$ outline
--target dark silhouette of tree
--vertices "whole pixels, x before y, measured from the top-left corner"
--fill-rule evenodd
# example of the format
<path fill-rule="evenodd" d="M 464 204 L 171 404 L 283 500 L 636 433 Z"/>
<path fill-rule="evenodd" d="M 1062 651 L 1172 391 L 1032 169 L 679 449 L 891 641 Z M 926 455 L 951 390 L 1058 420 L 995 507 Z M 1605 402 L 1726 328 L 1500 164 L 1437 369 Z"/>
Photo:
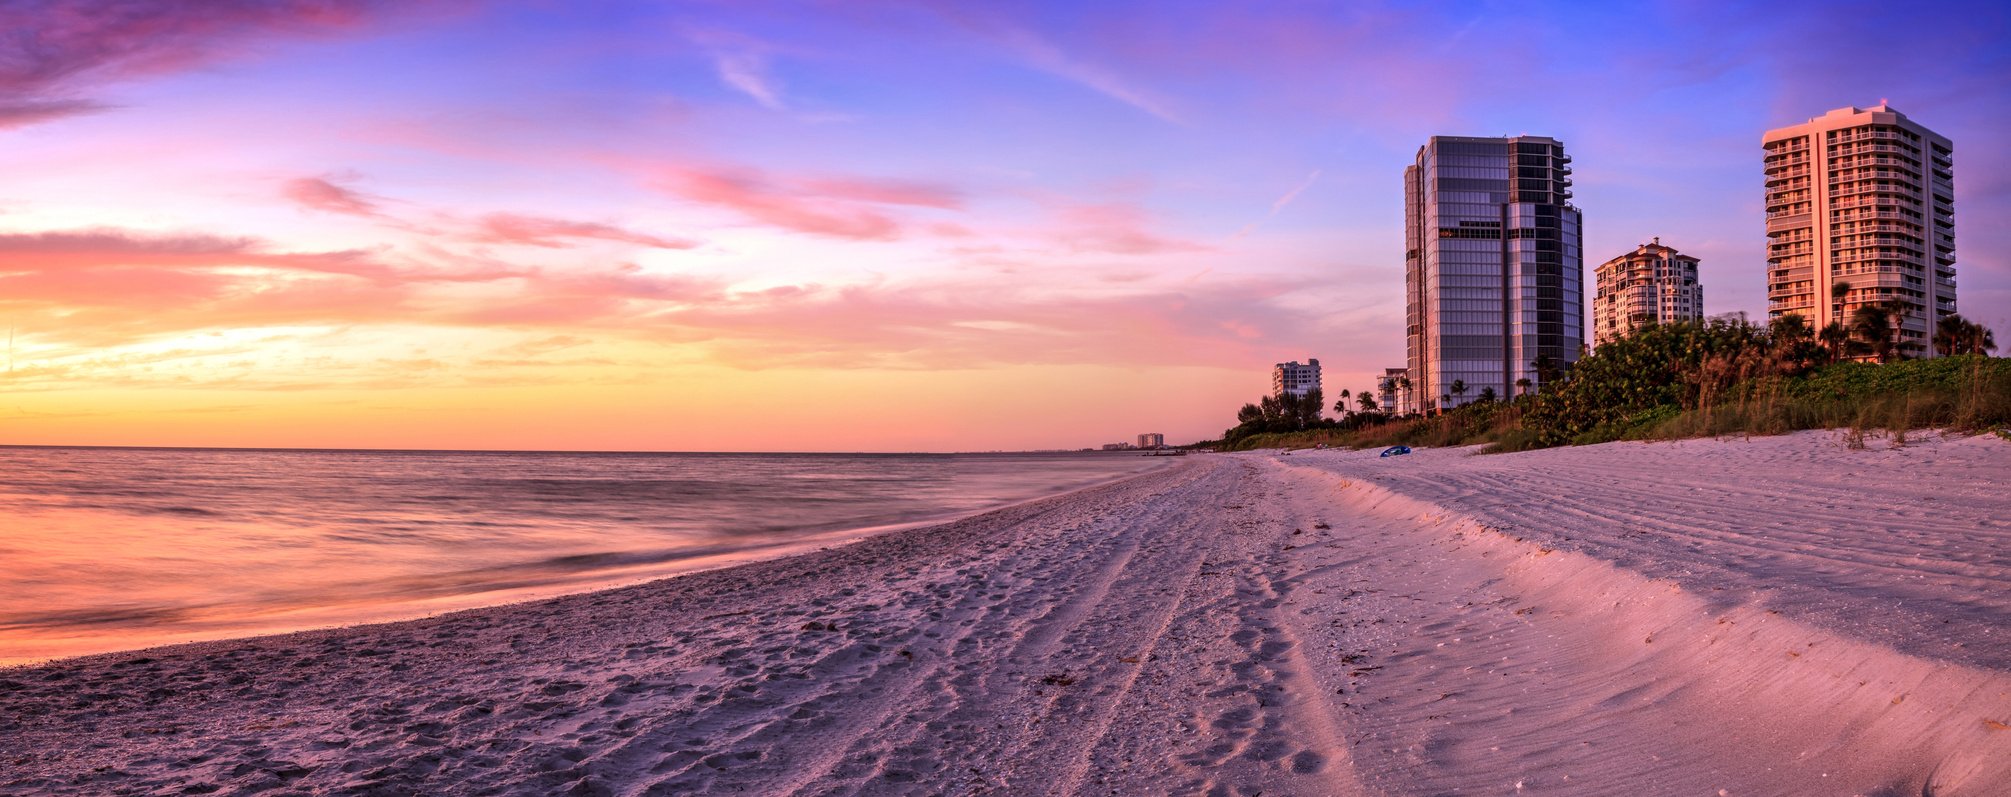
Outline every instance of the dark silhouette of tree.
<path fill-rule="evenodd" d="M 1531 380 L 1525 376 L 1514 381 L 1518 391 L 1518 395 L 1527 395 L 1533 384 Z"/>
<path fill-rule="evenodd" d="M 1827 352 L 1829 362 L 1834 362 L 1850 356 L 1852 351 L 1850 330 L 1841 321 L 1833 321 L 1817 332 L 1818 339 Z"/>
<path fill-rule="evenodd" d="M 1937 352 L 1945 356 L 1968 354 L 1987 354 L 1997 347 L 1992 330 L 1982 325 L 1969 321 L 1958 314 L 1954 314 L 1939 320 L 1933 344 Z"/>
<path fill-rule="evenodd" d="M 1852 314 L 1849 328 L 1852 336 L 1871 357 L 1882 363 L 1892 360 L 1896 349 L 1894 338 L 1898 328 L 1888 307 L 1883 303 L 1861 304 Z"/>
<path fill-rule="evenodd" d="M 1497 394 L 1495 390 L 1492 386 L 1482 387 L 1482 389 L 1477 396 L 1477 401 L 1484 403 L 1490 403 L 1497 400 Z"/>
<path fill-rule="evenodd" d="M 1378 403 L 1370 391 L 1364 391 L 1356 395 L 1362 412 L 1376 412 L 1378 409 Z"/>
<path fill-rule="evenodd" d="M 1538 388 L 1544 388 L 1561 376 L 1563 368 L 1561 363 L 1555 358 L 1547 354 L 1540 354 L 1530 362 L 1531 368 L 1536 372 Z"/>

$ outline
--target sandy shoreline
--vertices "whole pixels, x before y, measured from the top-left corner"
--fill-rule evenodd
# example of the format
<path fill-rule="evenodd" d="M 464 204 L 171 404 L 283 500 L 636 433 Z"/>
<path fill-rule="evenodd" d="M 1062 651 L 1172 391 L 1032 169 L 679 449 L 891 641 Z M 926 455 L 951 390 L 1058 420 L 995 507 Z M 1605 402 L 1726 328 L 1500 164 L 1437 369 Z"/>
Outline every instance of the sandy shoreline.
<path fill-rule="evenodd" d="M 1898 449 L 1847 451 L 1826 433 L 1774 438 L 1601 446 L 1482 458 L 1451 449 L 1380 461 L 1365 451 L 1206 456 L 1078 492 L 828 550 L 612 590 L 399 623 L 98 656 L 0 672 L 0 793 L 624 794 L 1249 794 L 2003 794 L 2011 770 L 2011 446 L 1990 438 L 1929 438 Z"/>

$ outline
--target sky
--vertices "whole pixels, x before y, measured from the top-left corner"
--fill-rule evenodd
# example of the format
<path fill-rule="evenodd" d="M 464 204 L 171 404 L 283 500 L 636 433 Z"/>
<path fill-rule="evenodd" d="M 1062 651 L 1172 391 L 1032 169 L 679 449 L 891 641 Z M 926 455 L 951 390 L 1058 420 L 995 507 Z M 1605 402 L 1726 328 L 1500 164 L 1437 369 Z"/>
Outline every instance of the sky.
<path fill-rule="evenodd" d="M 0 318 L 10 335 L 0 390 L 0 444 L 607 450 L 932 451 L 1087 447 L 1157 431 L 1176 443 L 1219 435 L 1240 405 L 1267 392 L 1273 362 L 1320 358 L 1330 396 L 1403 363 L 1402 170 L 1429 135 L 1550 135 L 1572 154 L 1589 268 L 1654 237 L 1700 259 L 1707 313 L 1765 314 L 1761 133 L 1846 106 L 1890 105 L 1954 141 L 1959 311 L 2011 336 L 2011 27 L 2001 3 L 1794 3 L 620 2 L 286 0 L 8 0 L 0 5 Z"/>

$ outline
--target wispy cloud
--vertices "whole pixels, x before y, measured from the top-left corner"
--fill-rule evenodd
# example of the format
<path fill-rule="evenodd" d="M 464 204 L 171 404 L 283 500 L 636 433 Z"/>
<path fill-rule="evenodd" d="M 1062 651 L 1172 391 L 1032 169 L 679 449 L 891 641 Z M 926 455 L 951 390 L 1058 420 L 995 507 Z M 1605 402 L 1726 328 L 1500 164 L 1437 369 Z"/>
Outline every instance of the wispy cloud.
<path fill-rule="evenodd" d="M 762 41 L 737 33 L 707 29 L 686 30 L 685 37 L 705 50 L 711 58 L 716 75 L 722 84 L 749 97 L 764 107 L 778 111 L 787 109 L 783 87 L 772 71 L 772 55 L 776 48 Z"/>
<path fill-rule="evenodd" d="M 94 101 L 71 99 L 0 99 L 0 129 L 26 126 L 65 117 L 100 112 L 111 107 Z"/>
<path fill-rule="evenodd" d="M 713 52 L 714 63 L 720 80 L 728 86 L 747 95 L 763 106 L 773 110 L 785 110 L 781 89 L 769 71 L 767 57 L 760 53 L 748 51 Z"/>
<path fill-rule="evenodd" d="M 0 127 L 25 125 L 105 109 L 104 105 L 76 95 L 97 85 L 116 80 L 177 71 L 245 54 L 258 39 L 283 35 L 302 36 L 357 30 L 389 5 L 378 0 L 156 0 L 148 3 L 125 0 L 33 0 L 0 4 L 0 104 Z"/>
<path fill-rule="evenodd" d="M 1032 66 L 1050 74 L 1079 84 L 1165 121 L 1177 124 L 1185 123 L 1166 101 L 1132 84 L 1106 68 L 1072 58 L 1050 42 L 1030 32 L 1014 28 L 1005 28 L 995 34 L 998 40 Z"/>
<path fill-rule="evenodd" d="M 1111 69 L 1073 56 L 1046 38 L 995 15 L 964 4 L 952 3 L 936 3 L 931 6 L 935 11 L 969 32 L 994 43 L 1031 68 L 1082 86 L 1168 122 L 1184 125 L 1183 120 L 1168 101 L 1134 84 Z"/>
<path fill-rule="evenodd" d="M 1239 239 L 1246 236 L 1260 226 L 1264 221 L 1276 216 L 1313 185 L 1322 174 L 1322 170 L 1316 168 L 1303 180 L 1289 191 L 1272 202 L 1269 210 L 1263 218 L 1245 225 L 1237 231 L 1233 237 Z"/>

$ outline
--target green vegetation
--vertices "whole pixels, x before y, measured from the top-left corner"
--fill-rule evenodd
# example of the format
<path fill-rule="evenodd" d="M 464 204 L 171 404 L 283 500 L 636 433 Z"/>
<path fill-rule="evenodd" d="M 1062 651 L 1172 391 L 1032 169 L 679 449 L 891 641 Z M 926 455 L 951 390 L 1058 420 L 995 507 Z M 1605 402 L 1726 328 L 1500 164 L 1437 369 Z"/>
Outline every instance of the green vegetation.
<path fill-rule="evenodd" d="M 1912 428 L 1945 428 L 1978 432 L 2011 428 L 2011 359 L 1987 356 L 1996 344 L 1989 330 L 1955 317 L 1936 337 L 1935 348 L 1952 355 L 1928 360 L 1903 359 L 1905 348 L 1896 344 L 1889 320 L 1875 312 L 1860 314 L 1862 323 L 1815 331 L 1793 315 L 1766 327 L 1724 320 L 1645 327 L 1627 338 L 1603 345 L 1567 370 L 1545 362 L 1544 392 L 1503 401 L 1485 389 L 1466 406 L 1429 416 L 1392 417 L 1365 407 L 1337 421 L 1294 415 L 1294 422 L 1244 422 L 1226 431 L 1222 440 L 1199 444 L 1230 450 L 1276 447 L 1492 444 L 1488 451 L 1511 451 L 1622 440 L 1666 439 L 1733 434 L 1777 434 L 1811 428 L 1884 429 L 1901 434 Z M 1449 386 L 1448 395 L 1467 392 L 1464 383 Z M 1849 357 L 1882 357 L 1884 362 L 1858 362 Z"/>

